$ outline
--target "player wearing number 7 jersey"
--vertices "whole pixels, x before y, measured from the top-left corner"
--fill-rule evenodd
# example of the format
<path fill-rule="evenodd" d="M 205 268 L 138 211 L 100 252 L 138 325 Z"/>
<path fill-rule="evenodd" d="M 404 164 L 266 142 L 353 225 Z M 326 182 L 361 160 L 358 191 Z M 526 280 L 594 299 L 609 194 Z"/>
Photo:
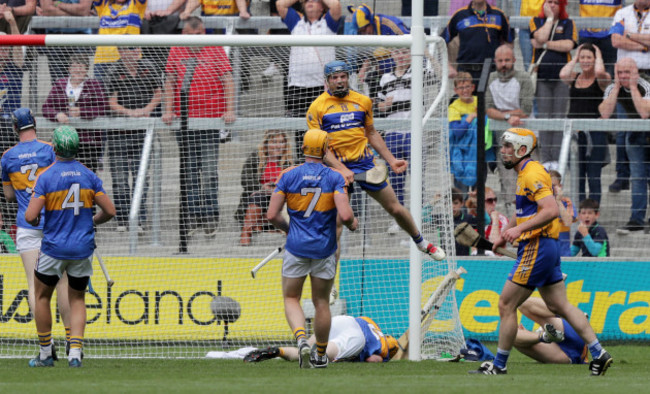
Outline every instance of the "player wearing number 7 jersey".
<path fill-rule="evenodd" d="M 322 159 L 328 148 L 328 134 L 320 129 L 310 129 L 305 133 L 302 148 L 306 163 L 284 170 L 276 183 L 276 188 L 270 200 L 267 217 L 277 228 L 288 233 L 282 271 L 283 293 L 286 317 L 298 344 L 300 364 L 300 368 L 311 367 L 322 368 L 327 366 L 328 360 L 326 353 L 331 321 L 329 298 L 336 271 L 336 228 L 337 214 L 345 225 L 352 231 L 356 230 L 358 223 L 349 204 L 345 180 L 340 173 L 324 165 Z M 314 329 L 316 340 L 314 348 L 310 349 L 307 340 L 305 328 L 305 318 L 300 303 L 304 281 L 307 275 L 311 276 L 312 299 L 315 310 Z M 287 223 L 280 213 L 286 202 L 291 223 Z"/>
<path fill-rule="evenodd" d="M 51 332 L 52 320 L 50 302 L 54 288 L 65 271 L 68 278 L 68 291 L 71 315 L 69 367 L 81 367 L 81 351 L 86 321 L 85 290 L 92 272 L 92 257 L 95 247 L 95 231 L 94 226 L 106 222 L 115 216 L 115 207 L 104 190 L 102 182 L 92 171 L 74 159 L 79 149 L 79 139 L 76 130 L 69 126 L 60 126 L 53 132 L 53 143 L 56 156 L 56 161 L 39 175 L 34 188 L 32 197 L 25 213 L 25 219 L 28 223 L 35 224 L 41 220 L 41 213 L 44 207 L 43 238 L 40 253 L 34 274 L 36 299 L 35 310 L 36 325 L 40 347 L 40 355 L 28 362 L 31 367 L 52 366 Z M 97 214 L 93 215 L 93 207 L 96 203 L 101 209 Z"/>
<path fill-rule="evenodd" d="M 35 120 L 29 108 L 19 108 L 12 113 L 12 121 L 14 129 L 19 138 L 19 143 L 6 151 L 1 158 L 3 190 L 8 201 L 16 201 L 18 206 L 16 242 L 26 274 L 28 285 L 28 302 L 32 315 L 34 312 L 34 268 L 37 260 L 43 234 L 43 221 L 32 225 L 25 220 L 24 215 L 30 200 L 35 181 L 38 175 L 55 161 L 55 154 L 51 144 L 37 139 Z M 64 276 L 59 286 L 57 301 L 62 317 L 66 331 L 66 339 L 69 335 L 70 321 L 70 314 L 67 293 L 67 277 Z"/>

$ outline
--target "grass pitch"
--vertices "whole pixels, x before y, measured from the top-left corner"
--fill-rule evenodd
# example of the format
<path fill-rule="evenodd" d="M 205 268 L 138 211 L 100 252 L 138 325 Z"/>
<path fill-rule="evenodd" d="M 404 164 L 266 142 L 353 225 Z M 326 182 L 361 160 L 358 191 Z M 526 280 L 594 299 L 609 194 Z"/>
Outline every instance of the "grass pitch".
<path fill-rule="evenodd" d="M 177 392 L 210 392 L 229 393 L 238 392 L 261 393 L 383 393 L 400 392 L 405 394 L 438 392 L 451 393 L 478 393 L 487 392 L 510 393 L 598 393 L 645 392 L 650 386 L 650 348 L 645 345 L 606 346 L 615 361 L 604 377 L 591 377 L 586 365 L 541 365 L 514 351 L 508 365 L 508 376 L 483 376 L 469 375 L 467 371 L 478 368 L 479 363 L 449 363 L 433 361 L 414 362 L 400 361 L 379 364 L 351 363 L 332 364 L 325 370 L 300 370 L 297 363 L 280 360 L 271 360 L 254 364 L 246 364 L 241 361 L 197 359 L 98 359 L 86 358 L 81 369 L 69 369 L 65 360 L 59 361 L 54 368 L 28 368 L 27 359 L 0 359 L 0 393 L 67 393 L 74 392 L 109 393 L 136 392 L 140 393 Z"/>

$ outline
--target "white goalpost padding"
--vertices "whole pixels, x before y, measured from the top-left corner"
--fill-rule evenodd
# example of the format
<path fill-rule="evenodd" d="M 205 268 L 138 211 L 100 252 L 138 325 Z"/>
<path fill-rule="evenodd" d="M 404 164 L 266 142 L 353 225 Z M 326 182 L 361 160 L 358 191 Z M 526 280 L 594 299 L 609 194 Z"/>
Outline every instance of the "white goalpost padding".
<path fill-rule="evenodd" d="M 263 219 L 265 187 L 280 169 L 300 162 L 297 146 L 306 127 L 305 116 L 286 116 L 290 105 L 308 108 L 311 98 L 291 103 L 285 71 L 290 46 L 335 47 L 336 58 L 348 61 L 357 72 L 368 62 L 364 80 L 352 87 L 378 102 L 410 90 L 411 102 L 383 110 L 373 107 L 376 129 L 381 131 L 388 144 L 403 149 L 407 134 L 411 136 L 410 173 L 399 193 L 421 227 L 424 236 L 447 251 L 448 259 L 439 263 L 420 253 L 403 230 L 392 235 L 393 219 L 357 186 L 351 202 L 360 221 L 360 231 L 343 234 L 341 260 L 336 285 L 340 296 L 332 308 L 337 313 L 368 316 L 377 322 L 384 333 L 399 337 L 410 326 L 411 343 L 422 343 L 421 347 L 410 346 L 410 359 L 440 358 L 457 353 L 464 343 L 454 291 L 450 291 L 427 332 L 419 333 L 421 307 L 442 280 L 456 266 L 451 211 L 451 184 L 448 166 L 446 45 L 439 37 L 425 37 L 415 26 L 413 36 L 380 37 L 358 36 L 219 36 L 116 36 L 82 35 L 48 36 L 0 37 L 0 45 L 23 44 L 37 46 L 35 61 L 24 69 L 21 105 L 33 107 L 40 139 L 49 140 L 51 129 L 62 123 L 58 113 L 67 113 L 69 123 L 81 131 L 86 156 L 123 214 L 118 219 L 97 229 L 97 246 L 115 284 L 108 287 L 99 274 L 93 277 L 94 295 L 87 295 L 88 323 L 85 341 L 86 357 L 203 357 L 210 350 L 292 343 L 292 335 L 284 319 L 280 283 L 281 255 L 271 260 L 251 278 L 251 269 L 285 240 L 283 235 L 274 231 Z M 228 46 L 234 86 L 235 122 L 229 123 L 214 115 L 208 99 L 215 90 L 192 79 L 187 86 L 189 107 L 185 110 L 180 96 L 165 95 L 165 78 L 170 79 L 168 51 L 172 46 L 202 50 L 206 46 Z M 1 277 L 3 288 L 0 357 L 30 356 L 37 347 L 35 328 L 28 313 L 24 273 L 18 255 L 0 257 L 4 270 Z M 84 95 L 56 91 L 67 82 L 54 78 L 51 66 L 87 61 L 85 87 L 92 85 L 103 59 L 94 59 L 95 47 L 109 44 L 142 53 L 137 57 L 145 66 L 130 77 L 123 70 L 111 69 L 98 84 L 102 96 L 93 96 L 79 114 L 71 109 L 81 107 Z M 395 66 L 391 48 L 412 49 L 411 78 L 381 79 Z M 221 73 L 221 68 L 199 62 L 194 78 L 209 82 L 212 72 Z M 161 120 L 167 101 L 179 108 L 171 125 Z M 158 90 L 163 105 L 145 114 L 136 111 L 152 100 Z M 57 314 L 52 335 L 62 342 L 63 327 Z M 269 154 L 265 140 L 277 145 L 278 153 Z M 281 72 L 264 74 L 273 63 Z M 57 49 L 44 55 L 39 49 Z M 391 178 L 392 187 L 399 189 L 398 182 Z M 308 284 L 303 294 L 310 295 Z"/>

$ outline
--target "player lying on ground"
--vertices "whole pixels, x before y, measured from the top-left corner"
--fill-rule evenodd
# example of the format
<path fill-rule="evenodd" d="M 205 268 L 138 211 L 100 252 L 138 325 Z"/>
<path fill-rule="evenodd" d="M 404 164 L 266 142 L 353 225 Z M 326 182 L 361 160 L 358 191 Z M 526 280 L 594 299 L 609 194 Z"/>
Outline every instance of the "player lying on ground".
<path fill-rule="evenodd" d="M 568 322 L 552 313 L 541 298 L 529 298 L 519 307 L 519 311 L 525 316 L 539 324 L 540 328 L 534 332 L 526 329 L 520 325 L 514 344 L 515 348 L 527 356 L 542 363 L 561 364 L 585 364 L 587 361 L 588 347 Z"/>
<path fill-rule="evenodd" d="M 368 317 L 334 316 L 331 322 L 329 341 L 326 351 L 329 359 L 335 362 L 345 361 L 372 362 L 388 362 L 397 353 L 398 347 L 396 339 L 392 336 L 383 334 L 376 323 Z M 245 356 L 244 362 L 258 362 L 279 357 L 289 361 L 297 361 L 299 357 L 298 347 L 269 347 L 268 348 L 255 350 Z M 314 335 L 307 341 L 312 345 L 315 341 Z"/>

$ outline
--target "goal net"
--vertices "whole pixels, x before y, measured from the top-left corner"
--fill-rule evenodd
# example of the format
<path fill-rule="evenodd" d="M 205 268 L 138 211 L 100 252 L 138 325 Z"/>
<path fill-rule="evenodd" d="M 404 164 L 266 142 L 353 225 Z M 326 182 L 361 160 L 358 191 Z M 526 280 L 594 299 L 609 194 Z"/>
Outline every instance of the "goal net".
<path fill-rule="evenodd" d="M 446 48 L 442 39 L 429 39 L 423 86 L 411 86 L 409 41 L 367 38 L 362 47 L 341 37 L 313 39 L 312 46 L 296 46 L 296 36 L 209 36 L 156 36 L 174 39 L 154 47 L 147 36 L 116 36 L 120 48 L 104 48 L 106 36 L 82 37 L 86 45 L 28 47 L 10 60 L 16 69 L 15 93 L 20 104 L 31 108 L 37 119 L 38 138 L 49 141 L 54 127 L 67 123 L 78 128 L 82 143 L 79 160 L 98 173 L 117 208 L 117 218 L 97 229 L 97 248 L 115 284 L 109 288 L 95 256 L 91 291 L 87 295 L 87 325 L 84 344 L 87 357 L 205 357 L 206 352 L 295 343 L 285 320 L 281 290 L 281 255 L 274 258 L 251 279 L 251 268 L 286 241 L 264 218 L 268 199 L 280 170 L 301 163 L 301 137 L 307 128 L 305 116 L 311 102 L 324 91 L 323 65 L 333 59 L 345 60 L 352 68 L 351 88 L 372 97 L 375 125 L 394 154 L 423 169 L 421 187 L 412 190 L 409 175 L 400 177 L 390 172 L 390 183 L 401 201 L 408 207 L 411 193 L 422 193 L 422 214 L 422 235 L 447 251 L 448 259 L 438 263 L 422 255 L 422 306 L 448 272 L 457 268 L 454 250 L 448 163 L 446 77 Z M 357 232 L 343 231 L 333 313 L 371 317 L 386 335 L 401 336 L 408 327 L 409 283 L 409 246 L 413 241 L 375 201 L 356 186 L 351 202 L 361 225 Z M 28 307 L 26 278 L 18 255 L 2 255 L 0 279 L 0 357 L 32 356 L 38 345 L 35 327 Z M 452 289 L 423 338 L 422 357 L 434 359 L 457 353 L 464 343 L 455 297 Z M 426 116 L 421 145 L 422 163 L 413 161 L 410 156 L 410 95 L 415 89 L 422 89 Z M 56 312 L 53 334 L 60 348 L 64 345 L 64 325 L 60 314 Z M 308 281 L 302 300 L 308 322 L 313 318 Z M 4 133 L 3 147 L 16 143 L 13 133 Z M 11 229 L 15 213 L 4 215 L 5 229 Z"/>

